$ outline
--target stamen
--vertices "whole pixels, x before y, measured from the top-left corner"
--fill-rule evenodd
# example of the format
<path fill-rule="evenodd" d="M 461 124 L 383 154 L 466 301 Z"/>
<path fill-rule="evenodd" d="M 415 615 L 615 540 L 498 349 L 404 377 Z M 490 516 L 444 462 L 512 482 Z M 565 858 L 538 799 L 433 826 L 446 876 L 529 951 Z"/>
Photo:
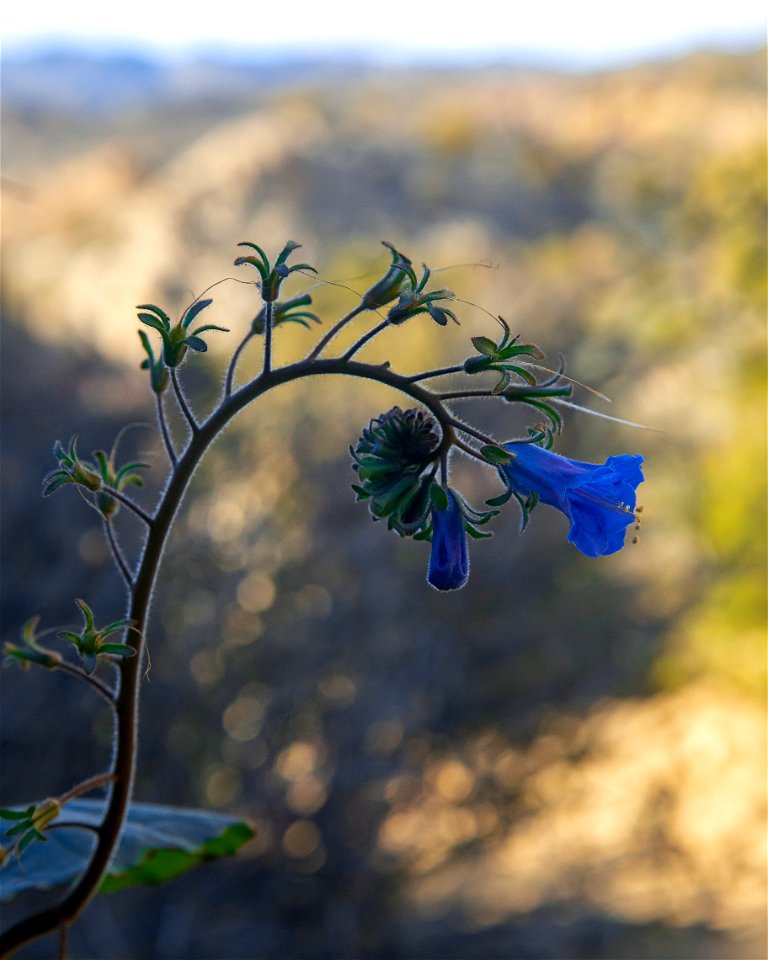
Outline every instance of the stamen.
<path fill-rule="evenodd" d="M 569 494 L 572 496 L 577 494 L 582 497 L 610 511 L 624 515 L 628 517 L 628 522 L 639 523 L 639 519 L 629 506 L 621 501 L 612 501 L 591 491 L 585 486 L 578 486 L 569 490 Z"/>

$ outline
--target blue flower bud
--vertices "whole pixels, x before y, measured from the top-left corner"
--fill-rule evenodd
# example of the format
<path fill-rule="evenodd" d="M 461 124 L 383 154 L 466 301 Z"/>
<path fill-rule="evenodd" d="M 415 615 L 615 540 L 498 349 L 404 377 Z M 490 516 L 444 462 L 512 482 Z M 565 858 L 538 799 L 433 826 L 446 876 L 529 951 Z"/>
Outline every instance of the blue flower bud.
<path fill-rule="evenodd" d="M 451 489 L 446 489 L 447 506 L 439 507 L 433 503 L 431 516 L 432 524 L 432 544 L 427 575 L 428 582 L 436 589 L 446 591 L 459 589 L 466 584 L 469 574 L 469 561 L 465 517 L 457 498 Z"/>

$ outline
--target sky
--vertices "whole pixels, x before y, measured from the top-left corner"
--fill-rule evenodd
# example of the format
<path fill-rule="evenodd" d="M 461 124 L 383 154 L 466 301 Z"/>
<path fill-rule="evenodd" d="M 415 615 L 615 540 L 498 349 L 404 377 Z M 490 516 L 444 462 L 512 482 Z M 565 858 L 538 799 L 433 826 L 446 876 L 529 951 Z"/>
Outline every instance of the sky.
<path fill-rule="evenodd" d="M 698 46 L 741 47 L 765 43 L 767 14 L 763 0 L 698 0 L 645 0 L 641 3 L 601 0 L 478 0 L 447 10 L 444 0 L 381 0 L 377 4 L 335 0 L 228 0 L 214 11 L 210 4 L 182 3 L 178 0 L 132 0 L 128 3 L 105 3 L 94 0 L 6 0 L 0 31 L 5 52 L 51 43 L 88 47 L 92 50 L 137 49 L 168 55 L 213 52 L 241 55 L 286 52 L 320 53 L 340 50 L 368 55 L 386 62 L 424 57 L 432 60 L 525 57 L 589 66 L 683 52 Z"/>

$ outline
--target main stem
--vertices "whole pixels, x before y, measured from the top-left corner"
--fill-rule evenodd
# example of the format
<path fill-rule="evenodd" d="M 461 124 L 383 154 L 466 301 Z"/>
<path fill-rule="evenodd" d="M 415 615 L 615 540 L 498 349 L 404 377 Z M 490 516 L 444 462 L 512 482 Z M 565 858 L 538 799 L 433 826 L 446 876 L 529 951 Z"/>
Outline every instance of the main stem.
<path fill-rule="evenodd" d="M 376 381 L 401 391 L 427 407 L 435 416 L 443 429 L 442 448 L 446 453 L 454 439 L 452 420 L 444 406 L 433 394 L 387 368 L 335 358 L 306 360 L 275 370 L 268 367 L 255 379 L 224 399 L 204 423 L 191 435 L 188 445 L 174 467 L 151 522 L 131 590 L 128 617 L 134 622 L 126 641 L 136 648 L 136 656 L 121 659 L 119 688 L 115 705 L 115 747 L 111 776 L 113 780 L 97 842 L 85 871 L 60 903 L 21 921 L 0 936 L 0 956 L 7 956 L 23 944 L 71 924 L 97 893 L 115 852 L 131 799 L 135 777 L 140 681 L 142 674 L 145 632 L 152 596 L 168 534 L 194 471 L 211 443 L 238 412 L 269 390 L 284 383 L 316 375 L 346 375 Z"/>

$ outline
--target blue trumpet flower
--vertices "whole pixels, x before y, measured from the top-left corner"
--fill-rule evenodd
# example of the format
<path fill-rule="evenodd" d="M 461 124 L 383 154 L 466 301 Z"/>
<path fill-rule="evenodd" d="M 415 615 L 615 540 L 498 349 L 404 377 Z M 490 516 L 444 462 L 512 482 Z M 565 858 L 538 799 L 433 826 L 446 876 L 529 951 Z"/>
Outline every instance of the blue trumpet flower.
<path fill-rule="evenodd" d="M 522 498 L 537 499 L 562 511 L 570 521 L 569 541 L 587 556 L 596 557 L 615 553 L 623 547 L 627 527 L 635 523 L 636 488 L 644 479 L 641 468 L 643 457 L 638 455 L 622 455 L 609 457 L 603 465 L 581 462 L 556 454 L 530 442 L 510 442 L 502 445 L 512 456 L 511 462 L 499 466 L 500 475 L 511 492 Z"/>
<path fill-rule="evenodd" d="M 433 503 L 431 512 L 432 532 L 432 543 L 427 575 L 428 582 L 436 589 L 446 591 L 460 589 L 466 584 L 469 574 L 469 562 L 465 516 L 457 497 L 450 489 L 446 489 L 447 503 L 443 508 Z"/>

